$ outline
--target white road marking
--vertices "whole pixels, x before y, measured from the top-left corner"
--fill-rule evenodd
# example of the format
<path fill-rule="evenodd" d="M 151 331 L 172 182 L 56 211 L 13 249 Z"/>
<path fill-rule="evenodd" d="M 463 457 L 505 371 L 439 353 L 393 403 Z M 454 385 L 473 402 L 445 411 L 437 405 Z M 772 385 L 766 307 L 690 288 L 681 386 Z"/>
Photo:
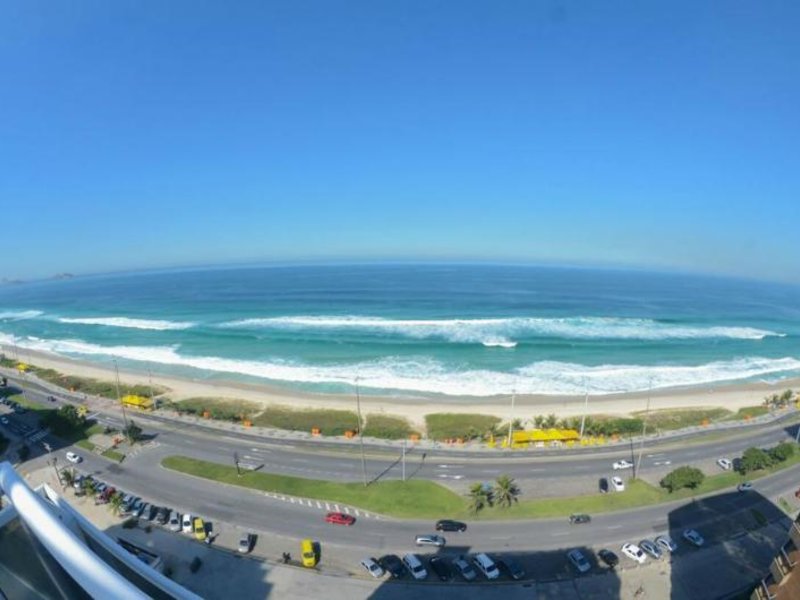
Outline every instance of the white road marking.
<path fill-rule="evenodd" d="M 323 508 L 322 507 L 319 501 L 316 501 L 317 508 L 319 509 Z"/>
<path fill-rule="evenodd" d="M 295 504 L 295 498 L 291 497 L 290 500 L 292 504 Z"/>
<path fill-rule="evenodd" d="M 341 512 L 340 508 L 338 504 L 336 504 L 334 505 L 335 509 L 335 512 Z"/>
<path fill-rule="evenodd" d="M 349 508 L 345 506 L 344 508 L 344 512 L 349 515 L 350 513 L 350 512 Z"/>
<path fill-rule="evenodd" d="M 330 511 L 331 508 L 329 503 L 327 502 L 325 502 L 325 506 L 326 510 Z"/>

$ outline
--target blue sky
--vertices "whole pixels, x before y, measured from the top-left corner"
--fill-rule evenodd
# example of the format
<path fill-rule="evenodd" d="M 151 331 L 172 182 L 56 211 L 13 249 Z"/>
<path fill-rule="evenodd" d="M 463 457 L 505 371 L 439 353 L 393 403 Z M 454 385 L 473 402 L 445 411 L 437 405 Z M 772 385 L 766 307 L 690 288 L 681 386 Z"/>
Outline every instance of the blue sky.
<path fill-rule="evenodd" d="M 800 281 L 800 35 L 800 2 L 437 2 L 429 0 L 394 2 L 37 2 L 26 0 L 0 6 L 0 200 L 3 206 L 3 248 L 0 278 L 41 277 L 64 271 L 78 273 L 249 260 L 477 259 L 651 266 Z"/>

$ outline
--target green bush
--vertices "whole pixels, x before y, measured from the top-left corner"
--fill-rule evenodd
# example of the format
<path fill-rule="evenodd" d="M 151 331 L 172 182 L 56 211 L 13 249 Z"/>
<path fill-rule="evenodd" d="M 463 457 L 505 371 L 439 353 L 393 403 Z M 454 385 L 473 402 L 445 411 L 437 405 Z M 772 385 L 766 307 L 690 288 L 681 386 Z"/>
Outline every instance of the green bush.
<path fill-rule="evenodd" d="M 786 441 L 778 444 L 769 451 L 769 455 L 772 460 L 776 462 L 783 462 L 793 456 L 795 449 L 795 443 Z"/>
<path fill-rule="evenodd" d="M 739 469 L 742 474 L 746 474 L 750 472 L 768 468 L 773 464 L 773 461 L 769 454 L 760 448 L 751 447 L 751 448 L 746 449 L 742 456 Z"/>
<path fill-rule="evenodd" d="M 330 409 L 318 409 L 296 410 L 286 407 L 272 406 L 267 408 L 253 419 L 253 424 L 257 426 L 289 430 L 310 432 L 314 428 L 319 428 L 322 434 L 328 436 L 335 436 L 342 435 L 347 431 L 355 431 L 358 427 L 358 419 L 356 413 L 351 411 Z"/>
<path fill-rule="evenodd" d="M 411 434 L 416 433 L 407 420 L 401 417 L 377 414 L 369 414 L 366 418 L 366 424 L 364 430 L 364 436 L 386 439 L 401 439 L 408 438 Z"/>
<path fill-rule="evenodd" d="M 666 489 L 671 493 L 677 490 L 685 488 L 693 489 L 699 486 L 705 478 L 703 472 L 696 468 L 688 466 L 683 466 L 674 470 L 664 477 L 660 482 L 660 486 Z"/>
<path fill-rule="evenodd" d="M 453 439 L 460 438 L 466 440 L 480 438 L 493 431 L 500 422 L 499 418 L 490 415 L 445 413 L 434 413 L 425 416 L 428 437 L 436 440 Z"/>
<path fill-rule="evenodd" d="M 251 420 L 261 407 L 257 403 L 234 399 L 197 397 L 169 403 L 164 406 L 183 414 L 192 414 L 200 417 L 207 411 L 211 419 L 234 422 L 240 422 L 244 420 Z"/>

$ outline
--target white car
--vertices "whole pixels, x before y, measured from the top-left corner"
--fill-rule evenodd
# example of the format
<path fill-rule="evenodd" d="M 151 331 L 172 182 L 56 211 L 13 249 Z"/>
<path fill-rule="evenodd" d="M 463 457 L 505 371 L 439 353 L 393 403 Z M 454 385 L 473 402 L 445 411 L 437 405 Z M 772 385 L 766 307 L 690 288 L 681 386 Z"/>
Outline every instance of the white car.
<path fill-rule="evenodd" d="M 752 483 L 748 482 L 742 482 L 744 483 L 740 483 L 737 487 L 737 491 L 742 492 L 752 491 L 753 487 Z"/>
<path fill-rule="evenodd" d="M 615 491 L 620 492 L 625 491 L 625 485 L 623 481 L 620 477 L 615 476 L 611 478 L 611 484 Z"/>
<path fill-rule="evenodd" d="M 700 547 L 704 545 L 704 539 L 696 530 L 692 529 L 686 529 L 683 533 L 683 537 L 692 544 L 697 547 Z"/>
<path fill-rule="evenodd" d="M 635 544 L 627 543 L 622 546 L 621 550 L 624 555 L 638 563 L 643 564 L 646 560 L 646 556 L 642 550 Z"/>
<path fill-rule="evenodd" d="M 184 533 L 193 534 L 193 520 L 191 514 L 185 513 L 182 518 L 181 527 L 182 532 Z"/>
<path fill-rule="evenodd" d="M 411 553 L 407 553 L 402 558 L 403 563 L 415 579 L 420 580 L 427 578 L 428 573 L 418 556 Z"/>
<path fill-rule="evenodd" d="M 473 558 L 473 562 L 479 571 L 489 580 L 493 580 L 499 578 L 499 571 L 494 561 L 485 553 L 479 553 Z"/>
<path fill-rule="evenodd" d="M 591 565 L 581 551 L 576 549 L 570 551 L 567 555 L 568 559 L 579 573 L 585 573 L 591 570 Z"/>
<path fill-rule="evenodd" d="M 669 535 L 660 535 L 654 539 L 656 545 L 660 547 L 662 551 L 672 553 L 676 552 L 678 548 L 676 543 L 672 539 Z"/>
<path fill-rule="evenodd" d="M 623 470 L 633 468 L 633 464 L 629 461 L 625 460 L 621 460 L 613 463 L 613 470 Z"/>
<path fill-rule="evenodd" d="M 70 462 L 74 464 L 78 464 L 82 461 L 82 457 L 75 453 L 70 451 L 66 452 L 66 459 Z"/>
<path fill-rule="evenodd" d="M 361 559 L 360 563 L 372 577 L 377 579 L 382 577 L 385 573 L 384 569 L 380 566 L 374 558 L 366 558 L 362 560 Z"/>
<path fill-rule="evenodd" d="M 730 459 L 726 458 L 722 457 L 724 458 L 720 458 L 716 461 L 718 466 L 724 470 L 731 470 L 733 465 Z"/>
<path fill-rule="evenodd" d="M 173 510 L 170 514 L 168 522 L 168 526 L 171 531 L 180 532 L 182 528 L 181 520 L 181 516 L 178 512 Z"/>

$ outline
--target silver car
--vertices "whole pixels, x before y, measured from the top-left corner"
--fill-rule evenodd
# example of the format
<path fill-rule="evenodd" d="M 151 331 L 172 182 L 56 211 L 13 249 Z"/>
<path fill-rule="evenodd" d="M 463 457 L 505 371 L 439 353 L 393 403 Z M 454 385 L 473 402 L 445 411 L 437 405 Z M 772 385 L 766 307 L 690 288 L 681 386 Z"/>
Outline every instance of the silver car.
<path fill-rule="evenodd" d="M 661 535 L 655 538 L 656 545 L 665 552 L 673 553 L 677 551 L 678 547 L 676 543 L 672 539 L 669 535 Z"/>
<path fill-rule="evenodd" d="M 444 547 L 446 543 L 445 537 L 439 535 L 433 534 L 429 534 L 427 535 L 417 535 L 415 538 L 415 544 L 418 546 L 425 546 Z"/>
<path fill-rule="evenodd" d="M 639 542 L 639 547 L 650 556 L 655 559 L 660 559 L 662 555 L 662 552 L 658 546 L 652 541 L 648 539 L 644 539 Z"/>

